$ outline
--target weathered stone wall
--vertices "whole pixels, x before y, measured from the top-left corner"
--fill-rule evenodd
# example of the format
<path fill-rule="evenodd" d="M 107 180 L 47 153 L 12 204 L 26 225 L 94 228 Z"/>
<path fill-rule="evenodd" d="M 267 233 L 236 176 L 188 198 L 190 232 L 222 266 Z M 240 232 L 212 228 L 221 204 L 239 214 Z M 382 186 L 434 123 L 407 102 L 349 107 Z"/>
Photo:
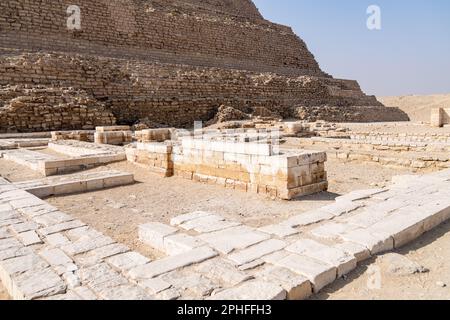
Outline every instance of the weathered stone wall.
<path fill-rule="evenodd" d="M 204 183 L 221 185 L 227 188 L 268 195 L 273 198 L 278 198 L 287 200 L 324 191 L 328 188 L 327 175 L 325 168 L 326 154 L 322 152 L 308 151 L 301 152 L 297 151 L 280 154 L 275 152 L 273 146 L 267 143 L 254 143 L 219 140 L 200 139 L 185 137 L 181 140 L 181 144 L 167 141 L 163 143 L 151 142 L 138 142 L 136 146 L 126 148 L 127 159 L 131 162 L 166 177 L 176 175 L 188 179 Z"/>
<path fill-rule="evenodd" d="M 0 85 L 32 85 L 36 83 L 51 87 L 73 87 L 83 90 L 106 106 L 115 116 L 120 124 L 132 124 L 142 118 L 148 117 L 159 123 L 175 126 L 191 126 L 196 119 L 206 121 L 212 119 L 221 104 L 229 105 L 247 112 L 252 113 L 253 108 L 264 107 L 285 117 L 296 115 L 291 107 L 296 105 L 317 106 L 328 104 L 340 106 L 363 105 L 369 106 L 378 105 L 377 112 L 372 113 L 372 119 L 386 120 L 383 116 L 383 107 L 373 97 L 365 96 L 360 90 L 357 82 L 301 76 L 296 78 L 268 73 L 256 73 L 248 71 L 197 67 L 183 65 L 148 63 L 138 60 L 133 61 L 119 59 L 57 54 L 36 54 L 0 57 Z M 76 129 L 76 126 L 51 127 L 51 130 Z M 362 117 L 360 113 L 354 113 L 352 120 L 356 121 Z M 110 122 L 96 123 L 96 125 L 110 125 Z M 340 87 L 346 95 L 335 89 Z M 326 112 L 326 108 L 317 108 Z"/>
<path fill-rule="evenodd" d="M 115 124 L 115 118 L 112 113 L 108 111 L 102 103 L 88 95 L 84 91 L 71 88 L 57 88 L 42 86 L 18 86 L 0 85 L 0 132 L 13 131 L 27 132 L 40 131 L 62 130 L 79 128 L 88 129 L 93 129 L 97 125 L 108 123 Z"/>
<path fill-rule="evenodd" d="M 0 86 L 28 85 L 32 86 L 41 85 L 58 90 L 70 87 L 82 91 L 102 105 L 117 118 L 118 124 L 132 124 L 143 118 L 168 126 L 191 126 L 195 120 L 207 121 L 213 118 L 221 105 L 231 106 L 247 113 L 263 107 L 283 117 L 299 116 L 298 106 L 313 108 L 305 110 L 314 118 L 338 121 L 375 121 L 408 120 L 407 115 L 395 109 L 387 111 L 374 97 L 365 95 L 356 81 L 334 79 L 322 71 L 303 41 L 290 28 L 265 21 L 250 0 L 98 0 L 79 0 L 75 3 L 81 8 L 81 30 L 72 31 L 67 28 L 67 7 L 73 4 L 70 0 L 0 1 Z M 50 125 L 39 117 L 17 118 L 17 112 L 6 121 L 0 122 L 1 131 L 59 130 L 92 128 L 91 121 L 79 122 L 76 114 L 72 123 L 56 121 L 56 125 Z M 102 116 L 105 121 L 94 125 L 110 125 L 115 123 Z M 361 111 L 350 106 L 366 106 Z M 336 115 L 345 115 L 336 120 Z"/>
<path fill-rule="evenodd" d="M 246 16 L 256 16 L 257 11 L 252 10 L 249 1 L 206 1 L 189 1 L 193 4 L 203 4 L 189 9 L 184 1 L 109 0 L 79 0 L 75 2 L 81 8 L 81 31 L 71 31 L 67 29 L 67 8 L 75 3 L 69 0 L 41 0 L 33 1 L 0 1 L 0 43 L 7 47 L 77 52 L 114 55 L 138 55 L 148 58 L 192 64 L 226 66 L 266 71 L 274 71 L 297 74 L 324 75 L 303 41 L 294 34 L 291 29 L 272 24 L 261 19 L 256 21 L 250 20 Z M 229 14 L 239 12 L 242 5 L 244 17 L 237 17 Z M 217 6 L 219 11 L 210 11 Z M 225 13 L 219 12 L 225 6 Z"/>

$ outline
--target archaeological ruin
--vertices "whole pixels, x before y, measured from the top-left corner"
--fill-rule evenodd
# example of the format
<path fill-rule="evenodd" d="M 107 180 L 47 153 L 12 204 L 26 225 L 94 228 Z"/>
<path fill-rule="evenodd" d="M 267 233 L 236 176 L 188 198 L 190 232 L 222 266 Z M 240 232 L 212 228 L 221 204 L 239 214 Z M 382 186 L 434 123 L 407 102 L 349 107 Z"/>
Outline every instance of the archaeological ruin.
<path fill-rule="evenodd" d="M 258 114 L 261 106 L 283 118 L 291 117 L 303 120 L 356 121 L 395 121 L 408 120 L 407 115 L 395 108 L 386 108 L 373 97 L 364 94 L 356 81 L 335 79 L 322 71 L 305 44 L 290 28 L 272 23 L 263 18 L 251 1 L 193 1 L 160 1 L 128 0 L 101 1 L 79 0 L 81 29 L 70 30 L 67 26 L 69 1 L 2 1 L 0 7 L 0 131 L 9 132 L 23 132 L 82 129 L 93 129 L 97 126 L 116 124 L 131 125 L 144 118 L 163 125 L 188 127 L 198 120 L 207 121 L 213 118 L 221 105 L 227 105 L 249 114 Z"/>
<path fill-rule="evenodd" d="M 251 0 L 75 0 L 8 0 L 0 2 L 0 300 L 301 300 L 336 294 L 336 282 L 350 284 L 354 279 L 350 275 L 359 272 L 387 252 L 398 251 L 447 223 L 450 218 L 450 141 L 449 108 L 434 108 L 429 123 L 411 122 L 408 114 L 396 107 L 387 107 L 362 91 L 357 81 L 337 79 L 323 71 L 306 45 L 289 27 L 266 21 Z"/>

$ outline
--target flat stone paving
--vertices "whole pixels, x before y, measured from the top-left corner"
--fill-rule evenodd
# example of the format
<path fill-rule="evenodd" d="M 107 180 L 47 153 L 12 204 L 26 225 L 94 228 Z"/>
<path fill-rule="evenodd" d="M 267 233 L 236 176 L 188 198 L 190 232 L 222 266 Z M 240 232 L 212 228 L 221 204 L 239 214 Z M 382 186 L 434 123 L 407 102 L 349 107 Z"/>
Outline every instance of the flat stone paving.
<path fill-rule="evenodd" d="M 63 174 L 81 171 L 87 168 L 102 165 L 109 163 L 126 160 L 125 148 L 121 147 L 83 142 L 72 140 L 61 140 L 48 143 L 48 148 L 63 155 L 59 157 L 54 155 L 33 150 L 24 149 L 0 150 L 0 156 L 6 160 L 12 161 L 18 164 L 23 165 L 46 176 L 50 176 L 59 174 Z"/>
<path fill-rule="evenodd" d="M 14 183 L 14 186 L 19 189 L 24 190 L 32 194 L 41 198 L 51 196 L 93 191 L 108 188 L 126 185 L 134 183 L 134 175 L 127 173 L 114 170 L 108 170 L 110 171 L 92 172 L 84 172 L 67 175 L 50 177 Z"/>
<path fill-rule="evenodd" d="M 141 226 L 140 236 L 147 244 L 166 252 L 166 257 L 153 261 L 104 235 L 4 180 L 0 180 L 0 278 L 13 299 L 257 299 L 305 299 L 355 268 L 358 263 L 374 255 L 400 247 L 413 240 L 450 218 L 450 169 L 428 175 L 396 177 L 389 188 L 356 191 L 337 198 L 335 203 L 277 224 L 258 229 L 251 228 L 209 212 L 194 212 L 172 219 L 171 226 L 154 223 Z"/>
<path fill-rule="evenodd" d="M 8 150 L 20 148 L 36 147 L 47 146 L 48 143 L 50 139 L 45 138 L 37 139 L 39 138 L 33 139 L 20 138 L 18 139 L 4 139 L 0 138 L 0 150 Z"/>

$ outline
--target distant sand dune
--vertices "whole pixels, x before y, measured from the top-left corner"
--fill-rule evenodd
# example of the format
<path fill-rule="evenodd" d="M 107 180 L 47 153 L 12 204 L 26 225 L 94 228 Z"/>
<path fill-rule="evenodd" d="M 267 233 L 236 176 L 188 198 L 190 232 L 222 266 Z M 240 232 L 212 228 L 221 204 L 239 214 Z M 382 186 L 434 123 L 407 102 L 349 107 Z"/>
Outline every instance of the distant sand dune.
<path fill-rule="evenodd" d="M 412 121 L 418 121 L 429 122 L 431 114 L 431 109 L 437 107 L 450 107 L 450 94 L 443 94 L 441 95 L 430 95 L 422 96 L 414 95 L 408 96 L 386 97 L 377 97 L 377 99 L 385 105 L 389 107 L 398 107 L 402 110 L 408 114 Z"/>

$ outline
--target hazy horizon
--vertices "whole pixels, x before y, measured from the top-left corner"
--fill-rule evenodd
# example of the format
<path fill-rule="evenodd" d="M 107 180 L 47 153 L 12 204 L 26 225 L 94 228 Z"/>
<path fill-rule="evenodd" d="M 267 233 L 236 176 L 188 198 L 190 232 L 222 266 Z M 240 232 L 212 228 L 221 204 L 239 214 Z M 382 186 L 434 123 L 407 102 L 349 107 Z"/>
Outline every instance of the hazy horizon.
<path fill-rule="evenodd" d="M 357 80 L 366 94 L 382 96 L 450 94 L 450 0 L 347 0 L 343 1 L 329 0 L 282 0 L 276 2 L 272 0 L 253 0 L 256 5 L 265 18 L 271 21 L 292 27 L 295 33 L 304 40 L 324 71 L 336 78 Z M 381 10 L 381 30 L 369 30 L 365 24 L 369 15 L 365 12 L 370 5 L 378 5 Z"/>

